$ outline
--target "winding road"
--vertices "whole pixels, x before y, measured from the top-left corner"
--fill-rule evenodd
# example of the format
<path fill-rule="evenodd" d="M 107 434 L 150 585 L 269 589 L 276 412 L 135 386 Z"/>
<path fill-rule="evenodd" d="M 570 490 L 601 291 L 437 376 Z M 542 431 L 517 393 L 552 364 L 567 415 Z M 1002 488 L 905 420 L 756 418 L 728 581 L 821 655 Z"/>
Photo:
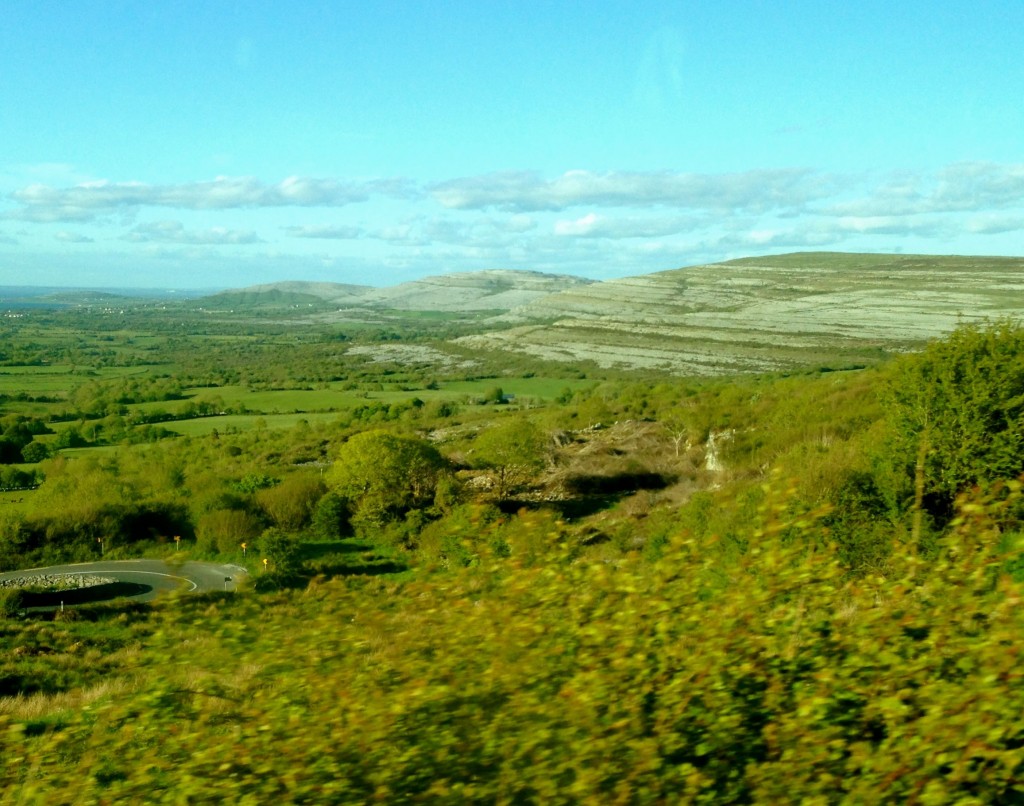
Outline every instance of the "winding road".
<path fill-rule="evenodd" d="M 234 590 L 239 582 L 247 576 L 246 570 L 240 566 L 191 561 L 180 564 L 169 564 L 161 560 L 139 559 L 141 560 L 103 561 L 53 566 L 0 573 L 0 579 L 28 579 L 39 577 L 93 575 L 111 578 L 126 585 L 133 593 L 127 594 L 128 598 L 139 601 L 152 600 L 162 593 L 183 588 L 188 592 L 200 593 L 214 591 Z"/>

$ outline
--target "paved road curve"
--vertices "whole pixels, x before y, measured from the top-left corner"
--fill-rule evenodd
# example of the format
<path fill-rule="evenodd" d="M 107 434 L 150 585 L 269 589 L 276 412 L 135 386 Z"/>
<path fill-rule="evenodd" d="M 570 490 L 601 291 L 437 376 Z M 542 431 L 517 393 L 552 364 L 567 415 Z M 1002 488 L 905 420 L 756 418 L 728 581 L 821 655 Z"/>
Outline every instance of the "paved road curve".
<path fill-rule="evenodd" d="M 104 561 L 54 566 L 2 573 L 0 579 L 41 577 L 48 576 L 93 574 L 140 586 L 140 592 L 130 598 L 140 601 L 152 600 L 161 593 L 182 588 L 189 592 L 199 592 L 234 590 L 239 582 L 248 575 L 244 568 L 234 565 L 225 565 L 203 562 L 186 562 L 180 565 L 170 565 L 161 560 L 144 560 Z"/>

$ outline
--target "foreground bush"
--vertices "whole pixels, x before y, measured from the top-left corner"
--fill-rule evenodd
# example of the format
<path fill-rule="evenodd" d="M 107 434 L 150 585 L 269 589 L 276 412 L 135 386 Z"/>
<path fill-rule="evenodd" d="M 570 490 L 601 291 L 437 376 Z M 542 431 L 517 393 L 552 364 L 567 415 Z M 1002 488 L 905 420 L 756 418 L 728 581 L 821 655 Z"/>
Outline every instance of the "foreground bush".
<path fill-rule="evenodd" d="M 887 577 L 848 577 L 827 546 L 817 513 L 793 513 L 788 495 L 767 489 L 743 557 L 727 564 L 713 539 L 699 540 L 684 531 L 668 536 L 656 561 L 585 562 L 552 544 L 543 563 L 517 564 L 516 555 L 402 584 L 370 579 L 330 581 L 300 594 L 184 600 L 157 612 L 143 649 L 131 659 L 134 688 L 38 726 L 12 718 L 2 725 L 2 798 L 9 802 L 327 803 L 404 802 L 496 803 L 823 802 L 1007 803 L 1024 795 L 1024 689 L 1018 655 L 1024 620 L 1020 588 L 1004 574 L 994 522 L 1020 497 L 1016 485 L 987 500 L 961 500 L 958 518 L 931 565 L 897 547 Z"/>

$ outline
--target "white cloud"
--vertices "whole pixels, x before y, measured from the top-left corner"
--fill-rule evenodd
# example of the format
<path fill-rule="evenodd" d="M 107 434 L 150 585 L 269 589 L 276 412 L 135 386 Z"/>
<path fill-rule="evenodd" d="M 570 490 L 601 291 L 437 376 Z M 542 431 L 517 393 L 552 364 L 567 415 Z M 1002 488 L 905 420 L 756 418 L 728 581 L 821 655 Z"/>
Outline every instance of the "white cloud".
<path fill-rule="evenodd" d="M 575 236 L 588 235 L 592 234 L 598 223 L 598 218 L 594 213 L 590 213 L 576 220 L 564 220 L 556 221 L 554 227 L 554 231 L 556 235 Z"/>
<path fill-rule="evenodd" d="M 947 166 L 935 172 L 896 172 L 887 176 L 877 187 L 869 188 L 861 198 L 850 201 L 836 202 L 823 210 L 826 214 L 865 217 L 967 212 L 1024 207 L 1024 164 L 1000 164 L 984 162 L 964 162 Z"/>
<path fill-rule="evenodd" d="M 1006 165 L 984 162 L 965 162 L 949 166 L 938 174 L 939 185 L 934 195 L 935 210 L 957 211 L 1024 206 L 1024 163 Z"/>
<path fill-rule="evenodd" d="M 981 214 L 967 218 L 964 227 L 969 232 L 981 234 L 997 234 L 1024 231 L 1024 214 L 1011 215 L 989 214 Z"/>
<path fill-rule="evenodd" d="M 427 242 L 420 233 L 415 223 L 409 222 L 388 225 L 379 229 L 372 233 L 372 237 L 386 242 L 411 245 L 420 244 L 426 244 Z"/>
<path fill-rule="evenodd" d="M 935 251 L 979 254 L 1020 252 L 1019 235 L 1024 229 L 1024 164 L 959 163 L 935 170 L 839 175 L 796 168 L 720 174 L 570 171 L 548 178 L 536 172 L 497 173 L 420 186 L 403 179 L 364 181 L 291 177 L 275 184 L 247 177 L 164 185 L 139 182 L 82 182 L 63 188 L 38 180 L 3 200 L 12 212 L 0 217 L 28 219 L 25 224 L 1 223 L 0 243 L 20 242 L 18 248 L 3 248 L 8 265 L 27 265 L 25 243 L 68 264 L 85 265 L 99 250 L 86 248 L 58 251 L 53 240 L 68 244 L 96 239 L 110 244 L 103 229 L 76 224 L 38 226 L 39 222 L 99 220 L 124 232 L 121 249 L 103 253 L 129 267 L 134 257 L 183 261 L 204 259 L 214 272 L 227 265 L 310 267 L 369 272 L 353 281 L 378 283 L 373 267 L 396 267 L 407 273 L 506 267 L 617 277 L 730 257 L 807 249 Z M 369 198 L 356 226 L 348 212 L 309 209 L 338 207 Z M 274 243 L 261 250 L 258 233 L 272 233 Z"/>
<path fill-rule="evenodd" d="M 363 235 L 363 231 L 360 227 L 347 225 L 307 225 L 303 226 L 289 226 L 282 228 L 290 237 L 315 239 L 338 240 L 350 240 L 359 238 Z"/>
<path fill-rule="evenodd" d="M 177 221 L 158 221 L 138 225 L 124 236 L 124 240 L 139 243 L 155 243 L 201 245 L 245 245 L 261 243 L 261 239 L 253 231 L 233 230 L 221 227 L 192 231 L 186 230 L 183 224 Z"/>
<path fill-rule="evenodd" d="M 501 217 L 479 215 L 475 216 L 416 216 L 367 232 L 367 236 L 388 243 L 422 248 L 448 244 L 467 249 L 479 249 L 504 248 L 521 240 L 539 225 L 533 217 L 521 214 Z"/>
<path fill-rule="evenodd" d="M 840 232 L 863 234 L 880 234 L 906 236 L 915 235 L 933 237 L 946 235 L 950 231 L 943 222 L 933 218 L 922 219 L 914 216 L 850 216 L 838 219 L 835 223 L 835 229 Z"/>
<path fill-rule="evenodd" d="M 214 210 L 275 207 L 336 207 L 368 200 L 373 195 L 409 196 L 413 191 L 409 182 L 393 179 L 358 182 L 302 177 L 290 177 L 276 184 L 267 184 L 253 177 L 219 177 L 211 181 L 166 185 L 155 185 L 138 182 L 88 182 L 65 188 L 36 183 L 16 190 L 9 197 L 22 206 L 8 215 L 14 218 L 36 222 L 87 221 L 124 209 L 150 206 L 195 210 Z"/>
<path fill-rule="evenodd" d="M 524 214 L 516 214 L 499 219 L 488 219 L 488 221 L 496 230 L 500 230 L 512 233 L 524 233 L 537 228 L 537 222 L 532 216 Z"/>
<path fill-rule="evenodd" d="M 794 209 L 826 196 L 829 191 L 824 177 L 806 169 L 767 169 L 727 174 L 705 174 L 670 172 L 617 172 L 597 173 L 579 170 L 569 171 L 552 180 L 545 179 L 535 172 L 508 172 L 458 179 L 436 184 L 431 188 L 434 198 L 445 207 L 456 209 L 478 209 L 492 207 L 515 212 L 556 211 L 578 206 L 605 207 L 644 207 L 661 206 L 679 209 L 722 211 L 734 210 L 755 211 Z"/>
<path fill-rule="evenodd" d="M 55 240 L 66 243 L 90 243 L 95 242 L 93 238 L 77 233 L 66 231 L 60 231 L 54 234 Z"/>
<path fill-rule="evenodd" d="M 559 220 L 554 223 L 554 233 L 563 236 L 618 239 L 662 237 L 693 230 L 700 225 L 694 219 L 684 217 L 652 218 L 605 216 L 590 213 L 580 218 L 572 220 Z"/>

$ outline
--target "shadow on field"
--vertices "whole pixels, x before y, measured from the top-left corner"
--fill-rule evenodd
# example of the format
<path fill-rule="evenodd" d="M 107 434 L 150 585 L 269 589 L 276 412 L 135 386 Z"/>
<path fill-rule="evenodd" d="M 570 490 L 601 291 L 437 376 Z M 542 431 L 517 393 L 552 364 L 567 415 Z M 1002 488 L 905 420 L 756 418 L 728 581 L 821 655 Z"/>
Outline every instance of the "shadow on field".
<path fill-rule="evenodd" d="M 303 575 L 310 576 L 322 575 L 326 577 L 341 576 L 371 576 L 398 573 L 408 570 L 406 565 L 391 558 L 380 555 L 372 543 L 350 538 L 302 545 L 300 555 Z"/>
<path fill-rule="evenodd" d="M 621 500 L 642 490 L 664 490 L 679 481 L 677 475 L 643 471 L 628 471 L 611 474 L 583 474 L 570 476 L 563 482 L 564 490 L 571 496 L 560 500 L 537 501 L 510 499 L 498 503 L 499 508 L 506 514 L 513 514 L 522 509 L 551 509 L 557 511 L 563 519 L 573 520 L 589 516 L 614 506 Z"/>
<path fill-rule="evenodd" d="M 352 540 L 334 540 L 328 541 L 302 544 L 300 554 L 301 560 L 316 560 L 330 555 L 349 554 L 366 551 L 372 547 L 370 545 Z"/>
<path fill-rule="evenodd" d="M 308 562 L 304 564 L 306 572 L 313 575 L 336 576 L 351 576 L 356 575 L 371 576 L 398 573 L 408 570 L 408 566 L 395 560 L 383 557 L 377 557 L 351 560 L 344 557 L 325 555 L 315 562 Z"/>
<path fill-rule="evenodd" d="M 548 500 L 538 501 L 532 500 L 510 499 L 494 502 L 504 515 L 514 515 L 521 510 L 553 510 L 564 520 L 573 520 L 589 516 L 601 511 L 612 507 L 627 494 L 593 496 L 556 500 Z"/>
<path fill-rule="evenodd" d="M 74 588 L 58 591 L 24 591 L 23 607 L 59 607 L 62 603 L 67 606 L 100 602 L 122 597 L 133 597 L 151 592 L 154 588 L 144 584 L 128 582 L 115 582 L 83 588 Z"/>
<path fill-rule="evenodd" d="M 679 478 L 674 475 L 643 471 L 636 472 L 623 472 L 607 475 L 577 475 L 569 477 L 565 483 L 566 490 L 573 494 L 584 496 L 594 495 L 603 496 L 618 496 L 630 494 L 642 490 L 662 490 L 677 482 Z"/>

